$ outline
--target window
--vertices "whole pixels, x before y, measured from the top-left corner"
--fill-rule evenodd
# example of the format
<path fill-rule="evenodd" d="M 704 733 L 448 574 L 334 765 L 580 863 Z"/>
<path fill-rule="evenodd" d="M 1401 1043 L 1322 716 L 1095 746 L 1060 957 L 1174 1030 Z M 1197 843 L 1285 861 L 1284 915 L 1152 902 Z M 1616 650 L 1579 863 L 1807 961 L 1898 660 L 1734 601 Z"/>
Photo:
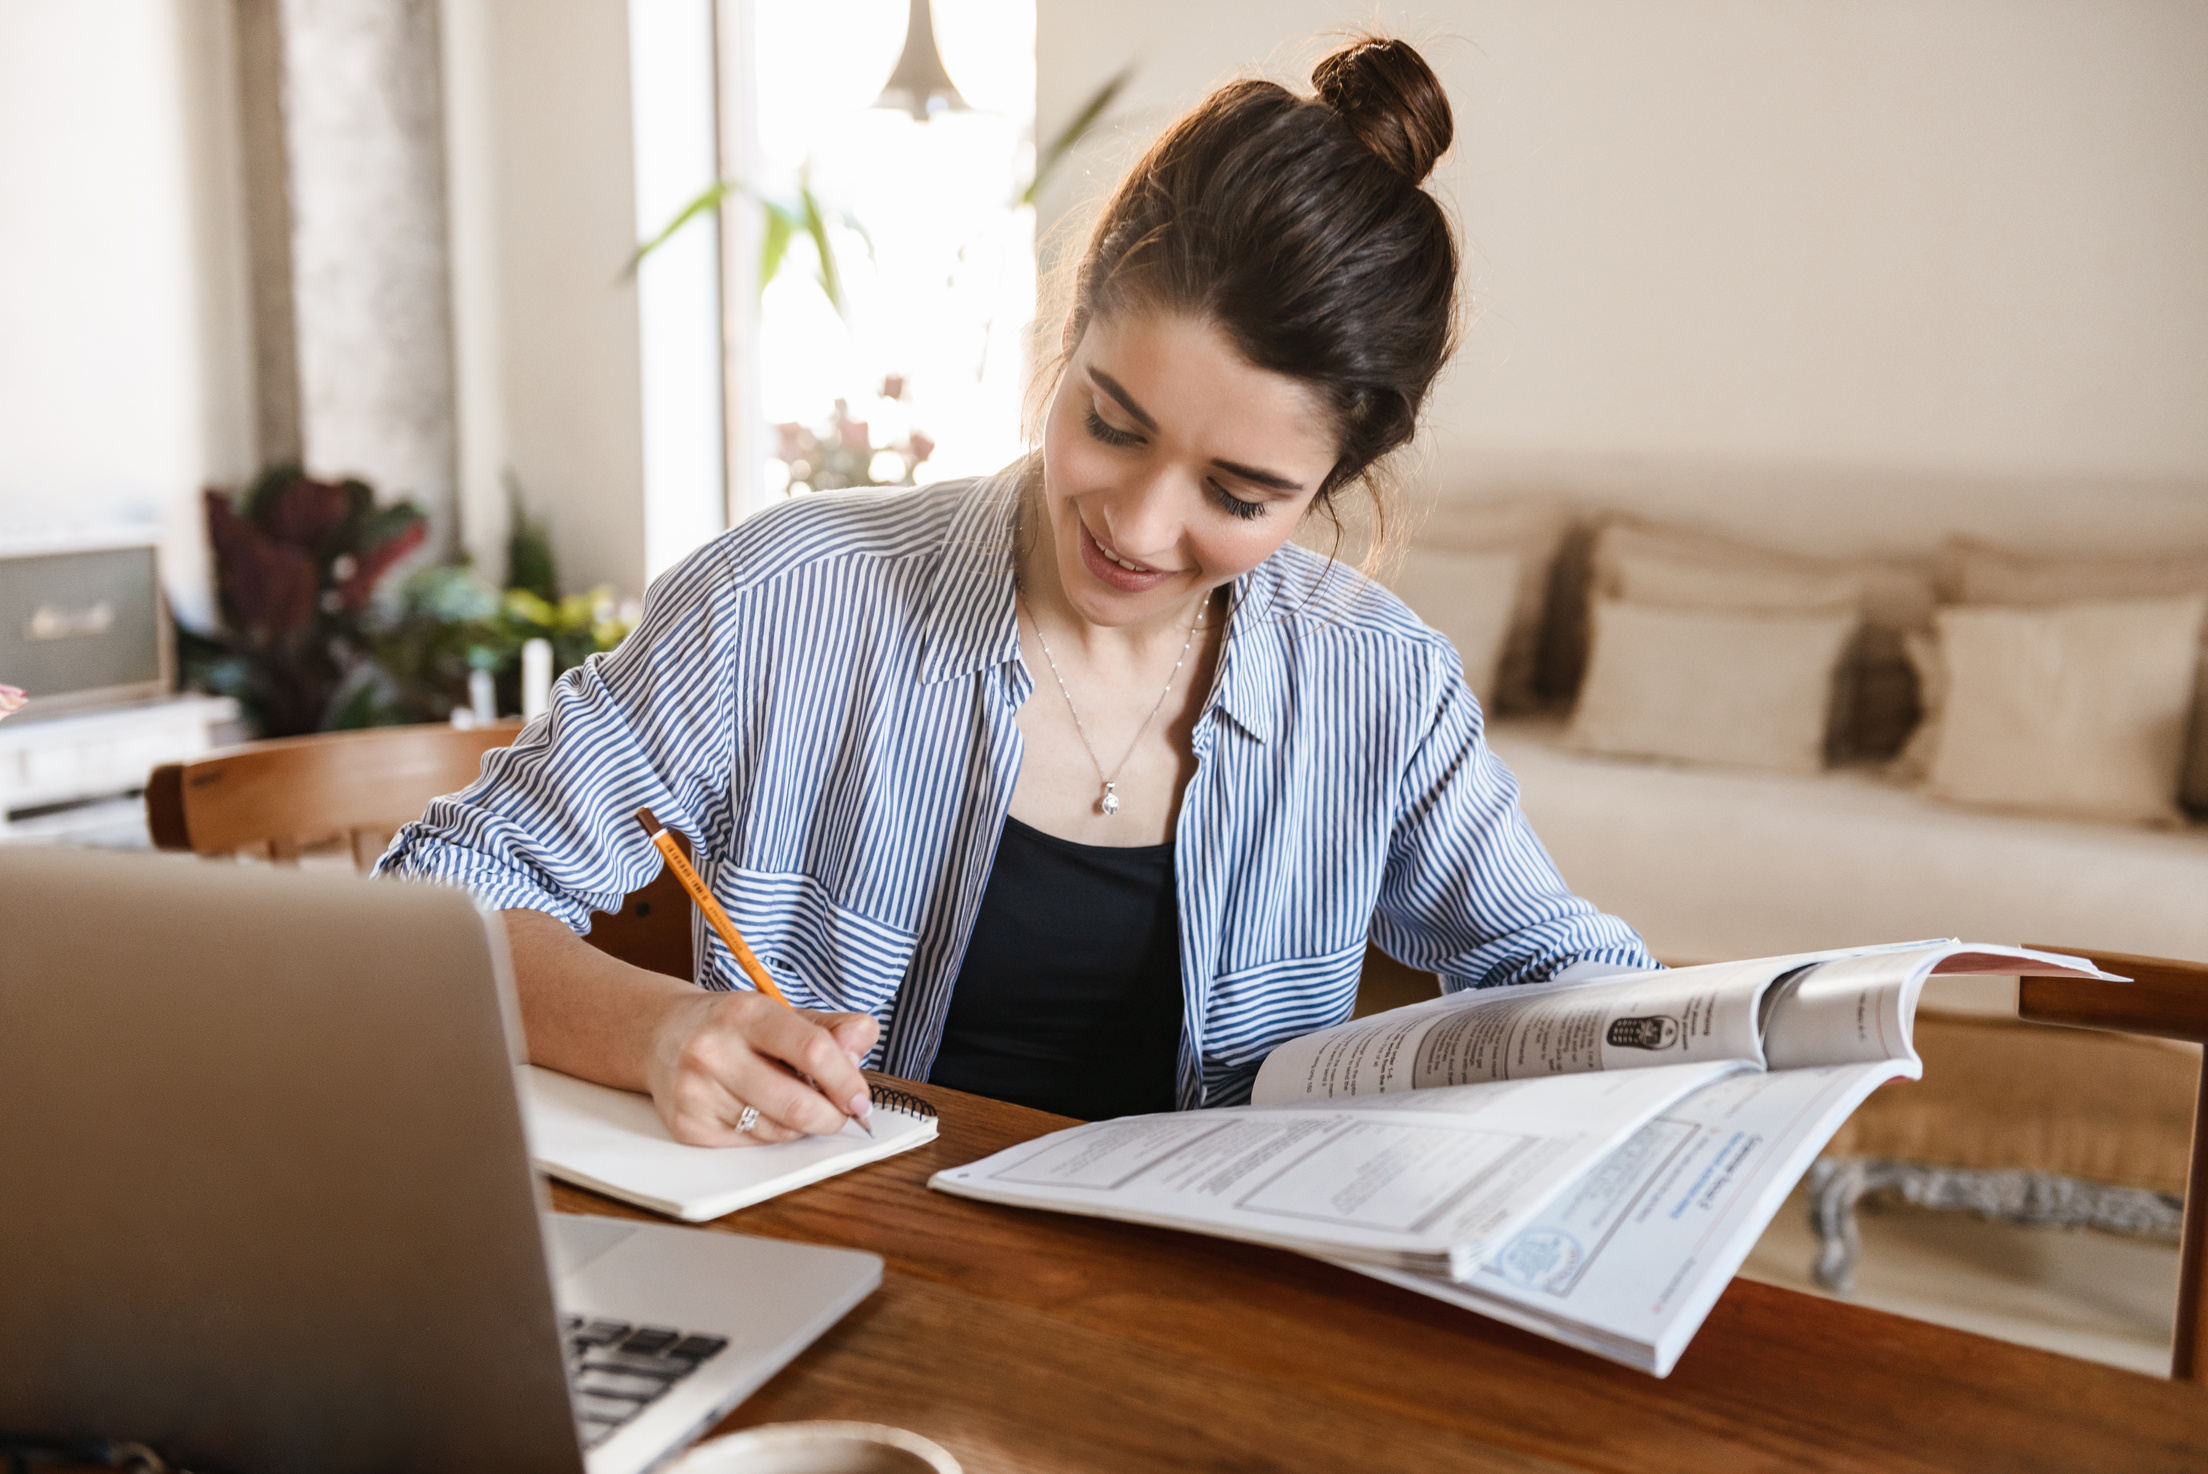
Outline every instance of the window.
<path fill-rule="evenodd" d="M 766 427 L 763 493 L 770 499 L 828 486 L 950 478 L 995 470 L 1020 453 L 1028 333 L 1035 302 L 1033 210 L 1020 200 L 1034 170 L 1034 6 L 1031 0 L 934 0 L 933 29 L 944 66 L 968 108 L 936 112 L 926 121 L 874 105 L 906 46 L 908 19 L 931 9 L 901 0 L 846 0 L 842 3 L 760 4 L 752 15 L 754 64 L 737 83 L 748 88 L 750 189 L 768 206 L 761 219 L 763 267 L 778 264 L 760 297 L 755 317 L 757 409 Z M 812 223 L 817 218 L 832 257 L 824 271 Z"/>

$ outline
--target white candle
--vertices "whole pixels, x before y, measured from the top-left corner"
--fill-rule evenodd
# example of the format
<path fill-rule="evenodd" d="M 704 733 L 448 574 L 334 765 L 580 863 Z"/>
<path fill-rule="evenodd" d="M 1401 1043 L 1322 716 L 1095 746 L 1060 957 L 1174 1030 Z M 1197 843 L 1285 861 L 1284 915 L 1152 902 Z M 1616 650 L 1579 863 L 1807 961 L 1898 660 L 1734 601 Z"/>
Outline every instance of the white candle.
<path fill-rule="evenodd" d="M 488 671 L 478 670 L 471 671 L 468 682 L 470 703 L 476 725 L 488 725 L 496 721 L 495 689 L 492 675 Z"/>
<path fill-rule="evenodd" d="M 552 678 L 553 649 L 549 641 L 543 638 L 534 638 L 524 644 L 521 651 L 522 661 L 521 690 L 522 715 L 525 720 L 534 720 L 548 709 Z"/>

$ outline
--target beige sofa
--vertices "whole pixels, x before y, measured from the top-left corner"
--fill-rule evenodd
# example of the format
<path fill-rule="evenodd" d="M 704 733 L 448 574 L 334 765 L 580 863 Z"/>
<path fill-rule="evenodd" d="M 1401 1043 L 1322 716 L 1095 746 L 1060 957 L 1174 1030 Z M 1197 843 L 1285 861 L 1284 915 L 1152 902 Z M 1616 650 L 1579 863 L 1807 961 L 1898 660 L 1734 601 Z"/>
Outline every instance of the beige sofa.
<path fill-rule="evenodd" d="M 1662 960 L 1686 963 L 1928 937 L 2051 944 L 2208 960 L 2208 825 L 2142 827 L 1967 808 L 1926 796 L 1889 764 L 1862 762 L 1796 772 L 1595 755 L 1567 738 L 1571 681 L 1557 678 L 1558 649 L 1574 667 L 1585 656 L 1587 539 L 1561 530 L 1620 512 L 1811 556 L 1932 560 L 1944 532 L 2031 543 L 2030 527 L 2043 551 L 2152 556 L 2173 548 L 2208 548 L 2208 498 L 2091 498 L 2057 492 L 1951 494 L 1906 487 L 1802 496 L 1703 482 L 1647 487 L 1596 484 L 1532 494 L 1523 485 L 1445 505 L 1426 519 L 1418 545 L 1459 557 L 1515 549 L 1518 559 L 1518 621 L 1505 642 L 1467 655 L 1491 693 L 1488 742 L 1518 778 L 1524 811 L 1574 890 L 1638 927 Z M 1851 1274 L 1854 1200 L 1885 1187 L 1920 1201 L 2019 1219 L 2173 1234 L 2184 1186 L 2199 1046 L 2043 1027 L 2016 1020 L 2014 979 L 1935 979 L 1919 1015 L 1926 1079 L 1878 1092 L 1836 1138 L 1812 1180 L 1827 1211 L 1820 1279 L 1844 1287 Z M 1488 565 L 1428 561 L 1413 607 L 1451 635 L 1492 627 L 1498 600 L 1453 591 Z M 1530 635 L 1528 608 L 1544 622 Z"/>
<path fill-rule="evenodd" d="M 1593 757 L 1563 749 L 1558 721 L 1503 718 L 1489 726 L 1489 744 L 1518 777 L 1525 812 L 1569 883 L 1582 895 L 1634 924 L 1666 961 L 1702 961 L 1776 954 L 1867 942 L 1950 936 L 1991 943 L 2060 937 L 2081 946 L 2190 959 L 2208 959 L 2208 828 L 2161 831 L 1975 811 L 1939 804 L 1865 769 L 1837 769 L 1810 776 Z"/>

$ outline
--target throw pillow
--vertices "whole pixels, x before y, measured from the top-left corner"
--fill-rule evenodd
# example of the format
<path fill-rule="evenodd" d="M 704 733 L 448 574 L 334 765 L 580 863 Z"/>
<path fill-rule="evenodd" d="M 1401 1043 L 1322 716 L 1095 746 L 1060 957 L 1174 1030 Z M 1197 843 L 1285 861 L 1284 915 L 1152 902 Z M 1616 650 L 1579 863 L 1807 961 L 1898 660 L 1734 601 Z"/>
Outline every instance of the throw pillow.
<path fill-rule="evenodd" d="M 1867 621 L 1895 630 L 1928 628 L 1936 596 L 1931 568 L 1913 560 L 1877 558 L 1830 559 L 1749 546 L 1707 534 L 1615 516 L 1605 524 L 1597 559 L 1598 578 L 1616 567 L 1620 558 L 1667 559 L 1720 568 L 1766 570 L 1809 578 L 1842 577 L 1855 584 L 1863 601 Z"/>
<path fill-rule="evenodd" d="M 2208 552 L 2146 558 L 2030 554 L 2004 549 L 1962 536 L 1950 536 L 1941 552 L 1938 573 L 1940 593 L 1947 602 L 2042 607 L 2091 600 L 2145 599 L 2208 592 Z"/>
<path fill-rule="evenodd" d="M 1524 711 L 1539 704 L 1535 681 L 1553 566 L 1570 521 L 1570 510 L 1560 502 L 1523 497 L 1493 501 L 1450 498 L 1435 504 L 1416 533 L 1415 546 L 1432 551 L 1463 553 L 1507 553 L 1517 561 L 1517 577 L 1508 633 L 1496 666 L 1493 709 L 1504 712 Z"/>
<path fill-rule="evenodd" d="M 1671 606 L 1801 611 L 1853 604 L 1863 610 L 1864 624 L 1849 656 L 1833 709 L 1829 751 L 1840 758 L 1883 759 L 1895 753 L 1919 717 L 1919 700 L 1902 641 L 1907 632 L 1928 629 L 1934 600 L 1930 570 L 1901 560 L 1817 558 L 1754 548 L 1698 533 L 1612 517 L 1597 533 L 1592 554 L 1591 588 L 1596 595 Z"/>
<path fill-rule="evenodd" d="M 1424 622 L 1449 639 L 1463 662 L 1466 679 L 1485 710 L 1493 708 L 1499 664 L 1512 627 L 1521 575 L 1521 557 L 1509 552 L 1468 553 L 1413 547 L 1388 585 Z"/>
<path fill-rule="evenodd" d="M 2013 552 L 1963 537 L 1951 537 L 1942 551 L 1939 570 L 1942 595 L 1956 604 L 2044 607 L 2089 600 L 2126 600 L 2208 593 L 2208 552 L 2156 558 L 2076 557 Z M 2197 689 L 2179 801 L 2194 812 L 2208 816 L 2208 648 L 2203 648 L 2204 674 Z"/>
<path fill-rule="evenodd" d="M 1939 611 L 1936 648 L 1919 647 L 1936 707 L 1914 752 L 1924 768 L 1924 792 L 1951 801 L 2089 819 L 2161 824 L 2181 822 L 2175 803 L 2200 667 L 2199 653 L 2208 595 L 2173 599 L 2081 602 L 2048 609 L 1958 606 Z"/>
<path fill-rule="evenodd" d="M 1594 604 L 1588 669 L 1566 738 L 1567 745 L 1592 753 L 1661 757 L 1813 774 L 1823 767 L 1834 680 L 1860 618 L 1853 607 L 1816 611 L 1690 610 L 1597 599 Z"/>

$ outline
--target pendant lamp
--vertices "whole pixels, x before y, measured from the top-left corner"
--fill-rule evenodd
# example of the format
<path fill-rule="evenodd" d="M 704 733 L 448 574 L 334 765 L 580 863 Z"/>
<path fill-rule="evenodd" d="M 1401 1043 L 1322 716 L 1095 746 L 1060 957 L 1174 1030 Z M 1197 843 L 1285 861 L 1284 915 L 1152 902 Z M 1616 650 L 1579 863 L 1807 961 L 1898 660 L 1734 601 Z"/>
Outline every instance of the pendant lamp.
<path fill-rule="evenodd" d="M 930 0 L 910 0 L 907 36 L 901 56 L 874 107 L 907 112 L 915 121 L 924 122 L 941 113 L 971 110 L 947 74 L 933 34 Z"/>

